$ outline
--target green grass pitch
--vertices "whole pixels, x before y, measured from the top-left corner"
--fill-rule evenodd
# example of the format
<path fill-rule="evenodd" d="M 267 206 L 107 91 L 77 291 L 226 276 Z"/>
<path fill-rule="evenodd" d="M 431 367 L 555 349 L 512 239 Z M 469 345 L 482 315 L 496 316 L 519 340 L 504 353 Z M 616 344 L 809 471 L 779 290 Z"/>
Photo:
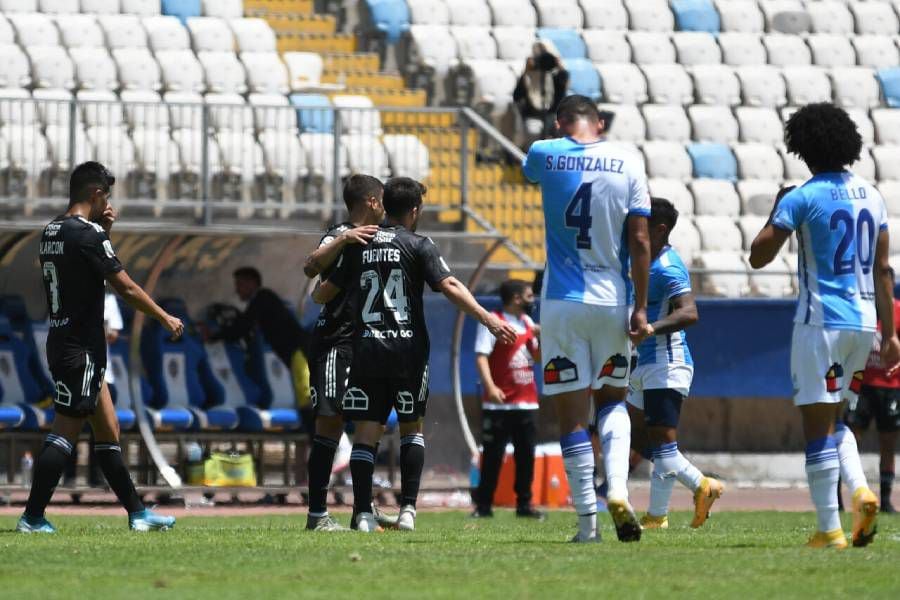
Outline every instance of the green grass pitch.
<path fill-rule="evenodd" d="M 900 597 L 900 518 L 882 518 L 876 542 L 868 548 L 839 551 L 812 550 L 801 547 L 815 522 L 812 513 L 741 512 L 716 514 L 701 531 L 690 530 L 688 513 L 674 513 L 668 532 L 646 532 L 640 544 L 622 544 L 616 540 L 607 515 L 601 515 L 604 543 L 596 545 L 573 545 L 564 542 L 574 531 L 574 514 L 555 511 L 545 523 L 524 522 L 501 510 L 493 520 L 470 521 L 463 512 L 420 512 L 416 533 L 324 534 L 304 531 L 305 515 L 250 517 L 185 517 L 170 533 L 129 533 L 124 517 L 51 517 L 60 532 L 54 536 L 27 536 L 13 533 L 14 517 L 0 517 L 0 598 L 235 598 L 261 600 L 268 598 L 493 598 L 589 598 L 661 598 L 692 595 L 696 598 Z"/>

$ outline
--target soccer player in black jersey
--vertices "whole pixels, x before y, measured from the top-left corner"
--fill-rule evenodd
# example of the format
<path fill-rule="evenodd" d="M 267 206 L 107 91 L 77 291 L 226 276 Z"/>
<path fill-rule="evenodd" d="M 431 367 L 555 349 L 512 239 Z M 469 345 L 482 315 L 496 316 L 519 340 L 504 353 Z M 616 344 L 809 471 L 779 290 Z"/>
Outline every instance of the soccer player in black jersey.
<path fill-rule="evenodd" d="M 322 531 L 339 531 L 344 529 L 328 514 L 326 500 L 335 453 L 344 429 L 341 406 L 351 365 L 354 315 L 346 293 L 340 293 L 322 308 L 315 325 L 310 356 L 310 379 L 314 410 L 316 414 L 314 439 L 308 461 L 309 485 L 309 507 L 307 529 Z M 320 275 L 326 280 L 342 252 L 349 244 L 365 245 L 371 240 L 384 216 L 382 201 L 383 187 L 381 180 L 367 175 L 357 174 L 350 177 L 344 187 L 343 196 L 349 215 L 349 220 L 330 227 L 321 240 L 317 248 L 307 259 L 303 272 L 310 278 Z"/>
<path fill-rule="evenodd" d="M 98 162 L 86 162 L 76 167 L 70 177 L 68 210 L 45 227 L 40 241 L 39 256 L 50 315 L 46 352 L 55 387 L 55 421 L 35 466 L 32 486 L 25 510 L 16 527 L 19 532 L 54 533 L 55 529 L 43 515 L 86 420 L 91 425 L 95 440 L 95 457 L 109 484 L 127 512 L 131 529 L 141 531 L 170 529 L 174 524 L 174 518 L 158 515 L 145 508 L 136 492 L 119 448 L 119 426 L 108 387 L 104 380 L 107 356 L 104 323 L 105 281 L 133 307 L 158 320 L 175 338 L 183 333 L 183 323 L 161 309 L 127 274 L 116 256 L 108 236 L 116 215 L 108 201 L 115 178 Z"/>
<path fill-rule="evenodd" d="M 385 186 L 383 203 L 388 218 L 368 244 L 347 246 L 334 272 L 313 292 L 315 302 L 326 303 L 344 291 L 352 302 L 355 322 L 353 359 L 348 387 L 341 402 L 345 419 L 355 423 L 354 442 L 350 465 L 353 482 L 355 523 L 361 532 L 377 531 L 380 527 L 371 511 L 375 449 L 392 408 L 396 408 L 401 432 L 401 507 L 397 527 L 404 530 L 414 529 L 416 503 L 424 460 L 423 420 L 428 393 L 429 339 L 424 315 L 423 296 L 425 284 L 442 293 L 459 308 L 485 325 L 495 337 L 509 343 L 515 341 L 516 333 L 512 327 L 479 305 L 467 288 L 455 278 L 431 239 L 414 233 L 420 215 L 425 186 L 409 178 L 401 177 L 390 180 Z"/>

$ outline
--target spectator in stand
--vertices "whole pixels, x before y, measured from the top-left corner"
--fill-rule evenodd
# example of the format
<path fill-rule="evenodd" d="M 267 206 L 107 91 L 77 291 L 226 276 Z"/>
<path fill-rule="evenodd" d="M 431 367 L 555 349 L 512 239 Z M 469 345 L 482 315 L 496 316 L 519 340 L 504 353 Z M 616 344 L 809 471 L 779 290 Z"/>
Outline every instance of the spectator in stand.
<path fill-rule="evenodd" d="M 476 505 L 472 518 L 492 517 L 492 503 L 505 453 L 507 442 L 511 439 L 513 443 L 516 473 L 514 486 L 517 498 L 516 516 L 543 519 L 545 514 L 532 506 L 532 487 L 537 429 L 538 394 L 533 371 L 534 360 L 540 360 L 539 341 L 539 328 L 528 315 L 534 304 L 534 292 L 529 282 L 513 279 L 503 283 L 499 289 L 503 308 L 495 314 L 514 328 L 518 335 L 514 344 L 499 343 L 483 324 L 478 327 L 475 344 L 476 364 L 482 384 L 483 414 L 483 452 L 480 482 L 475 494 Z"/>
<path fill-rule="evenodd" d="M 514 101 L 523 119 L 528 147 L 534 140 L 548 137 L 553 134 L 556 110 L 561 100 L 565 97 L 568 85 L 569 73 L 563 66 L 562 61 L 552 44 L 543 41 L 534 43 L 532 55 L 526 61 L 525 69 L 518 81 L 513 94 Z"/>

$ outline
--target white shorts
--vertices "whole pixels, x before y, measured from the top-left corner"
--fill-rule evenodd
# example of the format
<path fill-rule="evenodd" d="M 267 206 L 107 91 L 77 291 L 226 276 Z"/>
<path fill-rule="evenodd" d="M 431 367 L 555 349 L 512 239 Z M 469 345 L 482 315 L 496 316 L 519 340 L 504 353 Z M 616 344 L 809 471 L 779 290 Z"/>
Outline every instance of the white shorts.
<path fill-rule="evenodd" d="M 795 405 L 799 406 L 820 403 L 837 403 L 846 398 L 853 406 L 862 383 L 863 372 L 873 342 L 874 332 L 830 329 L 804 324 L 795 324 L 792 337 L 791 368 Z"/>
<path fill-rule="evenodd" d="M 544 394 L 552 395 L 590 388 L 599 389 L 605 385 L 621 388 L 627 387 L 630 368 L 631 344 L 627 332 L 631 309 L 627 306 L 600 306 L 560 300 L 543 300 L 541 306 L 541 351 L 544 362 Z"/>
<path fill-rule="evenodd" d="M 693 373 L 693 366 L 684 364 L 671 365 L 663 363 L 652 363 L 654 364 L 639 365 L 631 375 L 629 386 L 628 403 L 639 409 L 644 410 L 644 403 L 643 394 L 644 390 L 665 389 L 674 389 L 687 398 L 692 381 Z"/>

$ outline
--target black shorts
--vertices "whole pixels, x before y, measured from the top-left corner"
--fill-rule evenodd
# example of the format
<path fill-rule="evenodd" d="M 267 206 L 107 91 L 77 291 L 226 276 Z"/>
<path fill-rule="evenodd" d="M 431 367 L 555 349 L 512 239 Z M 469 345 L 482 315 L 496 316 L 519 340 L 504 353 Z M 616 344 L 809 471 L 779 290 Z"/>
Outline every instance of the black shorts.
<path fill-rule="evenodd" d="M 334 346 L 315 355 L 313 361 L 310 365 L 310 388 L 312 404 L 317 416 L 332 417 L 341 416 L 341 403 L 347 388 L 352 360 L 352 351 L 350 347 L 344 346 Z"/>
<path fill-rule="evenodd" d="M 366 377 L 357 377 L 351 372 L 349 386 L 343 398 L 342 409 L 346 421 L 373 421 L 386 423 L 392 408 L 396 409 L 399 423 L 414 422 L 425 416 L 428 394 L 428 369 L 426 366 L 420 377 L 396 379 L 385 379 Z"/>
<path fill-rule="evenodd" d="M 98 397 L 104 378 L 106 363 L 105 353 L 99 365 L 93 352 L 82 351 L 70 356 L 66 359 L 49 365 L 54 381 L 55 388 L 54 407 L 57 413 L 71 417 L 87 417 L 94 414 L 98 401 Z"/>
<path fill-rule="evenodd" d="M 680 414 L 684 396 L 675 389 L 652 389 L 643 391 L 644 410 L 645 422 L 648 427 L 662 427 L 677 428 L 680 420 Z"/>
<path fill-rule="evenodd" d="M 874 417 L 877 432 L 895 432 L 900 430 L 900 389 L 874 387 L 864 385 L 861 389 L 855 410 L 847 410 L 844 417 L 845 423 L 854 429 L 867 430 Z"/>

